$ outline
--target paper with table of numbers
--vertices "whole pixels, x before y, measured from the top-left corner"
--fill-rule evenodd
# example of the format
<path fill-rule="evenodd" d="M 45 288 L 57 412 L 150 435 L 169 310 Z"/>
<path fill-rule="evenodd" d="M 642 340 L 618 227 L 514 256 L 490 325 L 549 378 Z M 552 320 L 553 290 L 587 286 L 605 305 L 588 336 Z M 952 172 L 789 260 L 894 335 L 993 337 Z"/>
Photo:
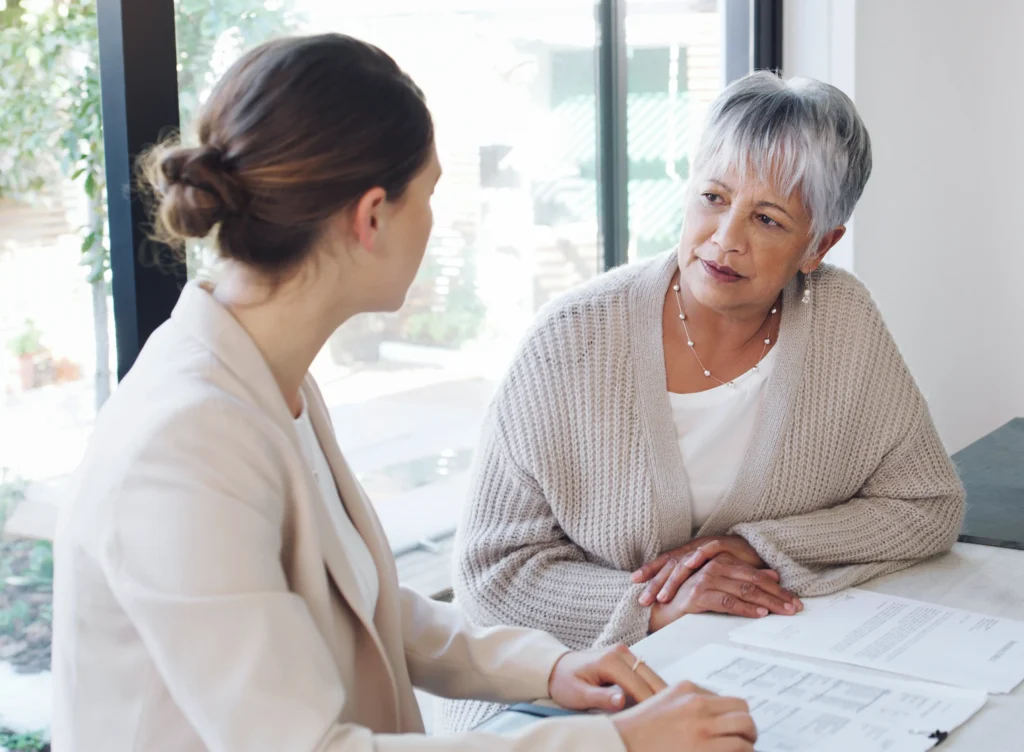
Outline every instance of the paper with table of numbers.
<path fill-rule="evenodd" d="M 982 614 L 864 590 L 850 589 L 831 596 L 804 600 L 805 610 L 794 617 L 770 616 L 730 632 L 731 641 L 747 645 L 867 667 L 927 680 L 994 693 L 1010 693 L 1024 678 L 1024 622 L 987 616 Z"/>
<path fill-rule="evenodd" d="M 670 683 L 688 680 L 718 693 L 747 700 L 759 731 L 756 752 L 922 752 L 933 747 L 942 737 L 971 718 L 986 703 L 986 693 L 882 676 L 821 667 L 730 646 L 710 645 L 672 664 L 662 675 Z"/>

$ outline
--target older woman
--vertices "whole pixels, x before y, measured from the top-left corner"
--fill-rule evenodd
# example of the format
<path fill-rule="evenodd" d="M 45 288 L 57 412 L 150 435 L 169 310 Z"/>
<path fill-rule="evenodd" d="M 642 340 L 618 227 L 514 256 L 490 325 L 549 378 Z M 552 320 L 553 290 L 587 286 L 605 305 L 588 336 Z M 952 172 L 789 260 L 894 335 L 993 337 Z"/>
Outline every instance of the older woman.
<path fill-rule="evenodd" d="M 868 292 L 851 274 L 821 263 L 839 240 L 872 170 L 869 136 L 851 101 L 835 87 L 807 79 L 786 81 L 761 72 L 734 83 L 715 101 L 694 160 L 682 239 L 677 249 L 647 263 L 616 269 L 549 307 L 529 333 L 489 411 L 474 488 L 457 540 L 456 599 L 474 622 L 541 627 L 576 648 L 637 641 L 685 614 L 712 611 L 755 617 L 799 612 L 799 596 L 823 595 L 895 571 L 951 548 L 963 514 L 963 491 L 924 401 Z M 448 705 L 448 726 L 471 726 L 495 706 Z"/>

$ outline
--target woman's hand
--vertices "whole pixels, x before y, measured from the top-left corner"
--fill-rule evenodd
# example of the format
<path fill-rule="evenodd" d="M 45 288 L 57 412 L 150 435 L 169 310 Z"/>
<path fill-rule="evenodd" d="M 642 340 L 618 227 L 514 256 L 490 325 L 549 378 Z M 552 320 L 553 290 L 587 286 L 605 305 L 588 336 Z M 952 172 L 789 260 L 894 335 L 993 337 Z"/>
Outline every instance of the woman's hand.
<path fill-rule="evenodd" d="M 660 693 L 655 697 L 625 712 L 618 714 L 613 720 L 628 752 L 675 752 L 682 750 L 689 752 L 753 752 L 758 734 L 746 702 L 740 699 L 717 697 L 688 682 L 684 682 Z"/>
<path fill-rule="evenodd" d="M 757 553 L 741 536 L 720 536 L 694 539 L 681 547 L 665 553 L 633 573 L 632 580 L 637 583 L 649 582 L 639 599 L 641 606 L 649 606 L 657 602 L 668 603 L 674 598 L 679 588 L 691 575 L 717 556 L 727 554 L 757 570 L 761 570 L 777 584 L 780 579 L 775 571 L 764 569 L 765 564 Z"/>
<path fill-rule="evenodd" d="M 752 618 L 760 618 L 772 613 L 780 615 L 792 615 L 802 610 L 802 602 L 778 585 L 775 573 L 757 569 L 729 554 L 720 554 L 704 566 L 694 575 L 685 581 L 670 602 L 655 604 L 651 614 L 650 629 L 653 633 L 689 613 L 716 612 Z"/>
<path fill-rule="evenodd" d="M 625 647 L 620 645 L 610 648 L 566 653 L 556 662 L 549 680 L 549 692 L 552 699 L 561 706 L 573 710 L 597 709 L 608 712 L 614 712 L 626 708 L 627 698 L 641 703 L 667 687 L 666 683 L 652 670 Z"/>

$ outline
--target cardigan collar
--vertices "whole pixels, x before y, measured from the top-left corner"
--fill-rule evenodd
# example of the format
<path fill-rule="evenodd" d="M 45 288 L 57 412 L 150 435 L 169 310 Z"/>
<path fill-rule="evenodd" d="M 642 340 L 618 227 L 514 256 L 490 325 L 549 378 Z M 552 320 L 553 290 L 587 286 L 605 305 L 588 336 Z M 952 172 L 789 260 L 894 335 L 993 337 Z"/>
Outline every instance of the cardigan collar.
<path fill-rule="evenodd" d="M 663 311 L 664 299 L 678 266 L 676 248 L 648 263 L 640 272 L 630 294 L 631 347 L 643 422 L 652 457 L 653 500 L 659 537 L 659 551 L 679 547 L 693 536 L 691 491 L 680 451 L 668 395 L 663 342 Z M 763 493 L 765 479 L 777 453 L 795 391 L 800 382 L 811 326 L 813 303 L 801 303 L 798 289 L 802 278 L 799 274 L 783 290 L 783 306 L 776 348 L 776 363 L 765 386 L 765 396 L 758 419 L 739 472 L 720 504 L 697 534 L 702 535 L 722 534 L 742 520 L 742 510 Z"/>

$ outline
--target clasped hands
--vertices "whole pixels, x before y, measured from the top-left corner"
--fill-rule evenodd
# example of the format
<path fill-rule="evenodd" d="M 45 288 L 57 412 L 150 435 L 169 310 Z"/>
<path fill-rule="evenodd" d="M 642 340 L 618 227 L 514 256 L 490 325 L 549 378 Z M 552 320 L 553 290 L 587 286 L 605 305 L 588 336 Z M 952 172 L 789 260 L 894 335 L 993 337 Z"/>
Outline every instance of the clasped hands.
<path fill-rule="evenodd" d="M 687 614 L 714 612 L 759 619 L 769 614 L 792 615 L 802 610 L 803 605 L 795 595 L 781 587 L 779 574 L 770 569 L 751 546 L 740 536 L 714 536 L 694 539 L 681 547 L 665 553 L 643 566 L 631 575 L 634 583 L 649 583 L 640 596 L 641 606 L 651 606 L 650 631 L 655 632 Z"/>

